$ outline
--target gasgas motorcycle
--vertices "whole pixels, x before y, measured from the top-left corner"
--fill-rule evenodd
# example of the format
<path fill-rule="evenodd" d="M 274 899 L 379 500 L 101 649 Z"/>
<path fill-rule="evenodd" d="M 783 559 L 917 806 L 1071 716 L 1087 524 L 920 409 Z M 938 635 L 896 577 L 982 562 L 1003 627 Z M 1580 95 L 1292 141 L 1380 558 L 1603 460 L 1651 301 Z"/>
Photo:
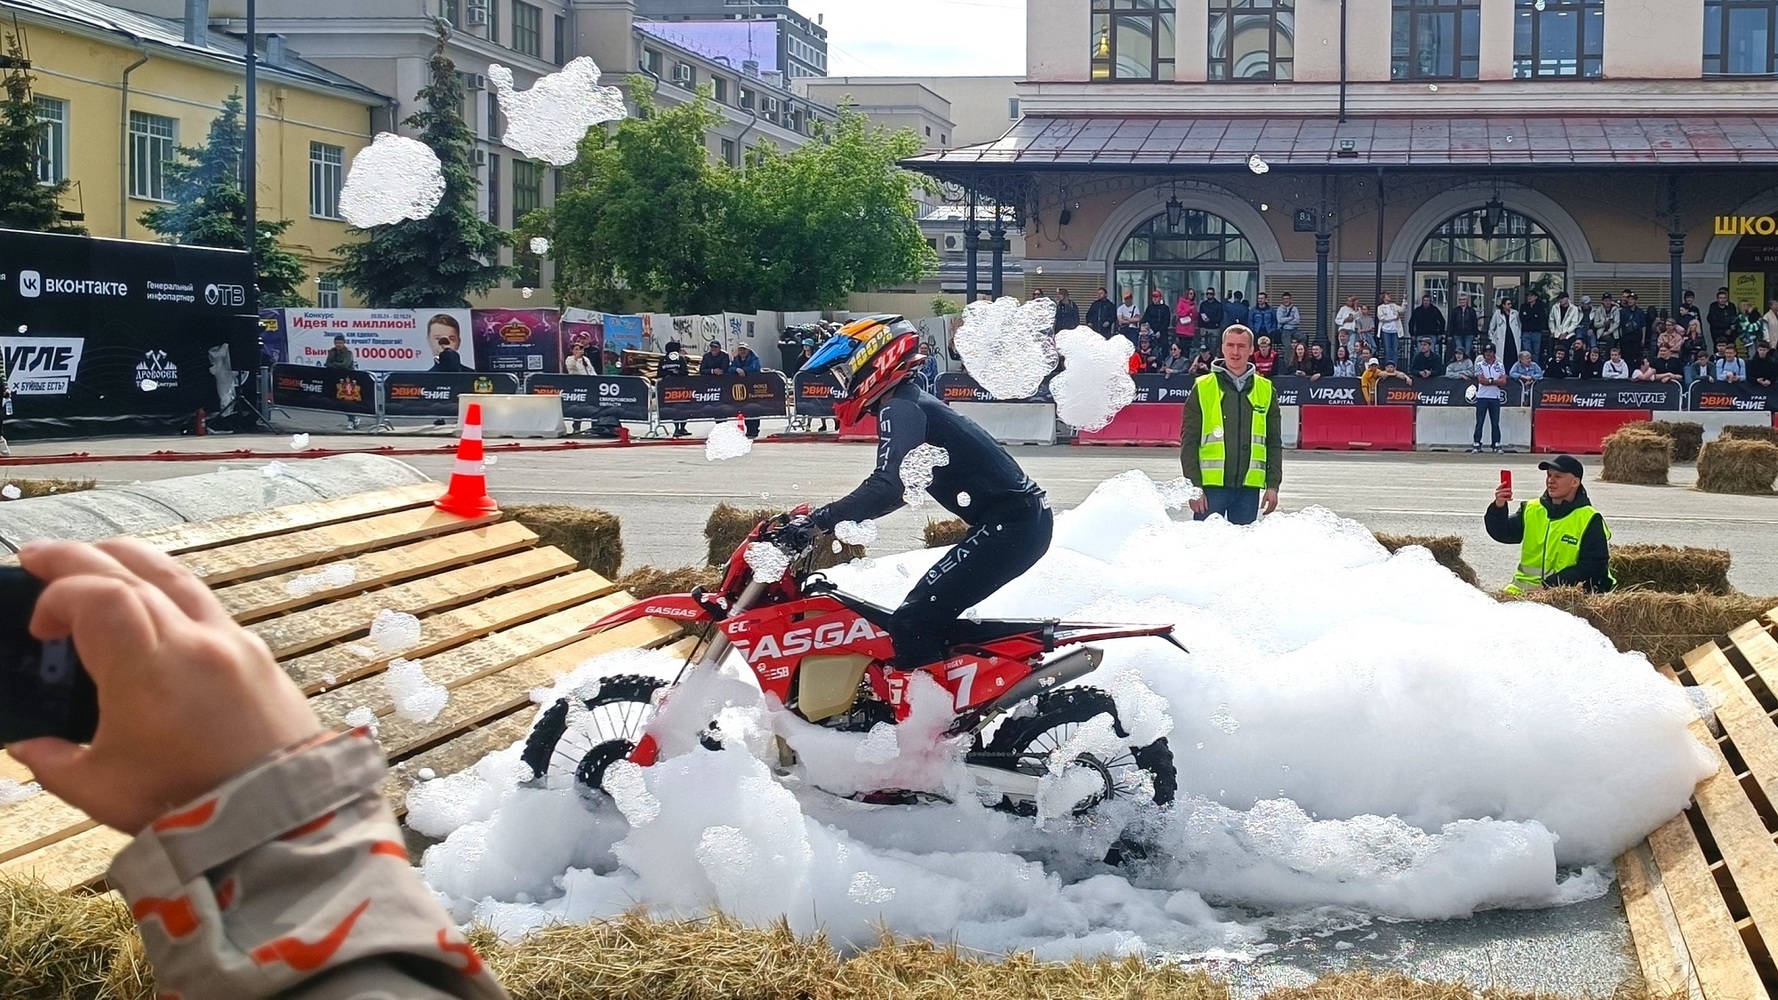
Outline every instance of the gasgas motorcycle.
<path fill-rule="evenodd" d="M 807 513 L 806 506 L 757 525 L 728 561 L 718 590 L 659 596 L 634 603 L 591 624 L 592 633 L 652 616 L 703 631 L 676 679 L 631 675 L 605 677 L 591 693 L 550 703 L 534 725 L 521 757 L 537 783 L 571 779 L 586 791 L 603 791 L 606 772 L 618 760 L 649 767 L 660 758 L 661 734 L 653 730 L 659 709 L 675 688 L 696 672 L 713 670 L 732 652 L 745 661 L 770 704 L 811 724 L 860 734 L 909 717 L 909 673 L 892 668 L 893 650 L 887 626 L 892 611 L 844 593 L 811 566 L 815 547 L 788 543 L 783 529 L 791 517 Z M 950 655 L 925 671 L 949 694 L 952 722 L 941 738 L 967 740 L 964 763 L 984 802 L 1028 816 L 1036 811 L 1038 787 L 1055 751 L 1091 719 L 1108 714 L 1119 738 L 1126 738 L 1114 697 L 1102 689 L 1068 685 L 1097 669 L 1104 653 L 1086 643 L 1138 637 L 1156 637 L 1182 649 L 1169 626 L 1095 624 L 1054 621 L 959 619 L 948 634 Z M 1069 774 L 1069 795 L 1080 793 L 1071 810 L 1079 816 L 1112 799 L 1139 797 L 1164 805 L 1175 797 L 1177 771 L 1165 737 L 1110 758 L 1089 752 L 1073 754 L 1066 767 L 1086 769 L 1087 778 Z M 775 546 L 790 564 L 778 580 L 758 578 L 745 553 L 757 542 Z M 910 804 L 942 795 L 886 787 L 845 796 L 873 803 Z M 714 724 L 697 735 L 704 747 L 721 746 Z M 794 754 L 779 740 L 782 766 L 794 764 Z"/>

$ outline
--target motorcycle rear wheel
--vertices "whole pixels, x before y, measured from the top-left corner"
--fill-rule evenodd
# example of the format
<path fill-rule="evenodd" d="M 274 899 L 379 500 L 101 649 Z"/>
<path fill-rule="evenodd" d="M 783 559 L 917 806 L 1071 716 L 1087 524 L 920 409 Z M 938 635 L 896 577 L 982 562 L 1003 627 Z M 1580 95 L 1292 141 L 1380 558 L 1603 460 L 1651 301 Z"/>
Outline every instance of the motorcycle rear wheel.
<path fill-rule="evenodd" d="M 528 736 L 521 758 L 536 779 L 545 782 L 570 778 L 578 788 L 602 792 L 605 773 L 614 762 L 628 758 L 654 714 L 654 696 L 667 682 L 659 678 L 637 675 L 623 675 L 604 678 L 594 695 L 581 700 L 580 706 L 588 715 L 586 730 L 569 730 L 570 698 L 561 698 L 544 711 Z"/>
<path fill-rule="evenodd" d="M 1128 737 L 1117 712 L 1115 699 L 1098 688 L 1074 687 L 1048 691 L 1038 696 L 1034 713 L 1002 722 L 989 744 L 975 757 L 975 762 L 1028 774 L 1043 775 L 1050 752 L 1063 745 L 1079 727 L 1100 714 L 1109 714 L 1119 737 Z M 1173 802 L 1177 788 L 1176 766 L 1168 741 L 1164 737 L 1144 746 L 1133 748 L 1111 760 L 1100 760 L 1092 754 L 1084 754 L 1071 766 L 1092 768 L 1104 778 L 1104 789 L 1075 807 L 1075 815 L 1087 813 L 1108 799 L 1126 797 L 1152 789 L 1151 801 L 1160 806 Z M 1036 802 L 1004 797 L 999 807 L 1020 815 L 1036 815 Z"/>

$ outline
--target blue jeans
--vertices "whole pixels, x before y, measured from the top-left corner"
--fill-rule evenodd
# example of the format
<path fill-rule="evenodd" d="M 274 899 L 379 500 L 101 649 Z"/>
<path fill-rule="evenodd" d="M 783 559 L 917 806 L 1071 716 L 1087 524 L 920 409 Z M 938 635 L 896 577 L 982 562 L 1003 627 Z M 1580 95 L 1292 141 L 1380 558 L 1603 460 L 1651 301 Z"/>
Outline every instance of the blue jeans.
<path fill-rule="evenodd" d="M 1193 515 L 1195 520 L 1204 520 L 1214 514 L 1221 514 L 1231 523 L 1239 525 L 1254 524 L 1259 518 L 1259 508 L 1262 491 L 1256 488 L 1207 486 L 1203 488 L 1207 503 L 1206 513 Z"/>
<path fill-rule="evenodd" d="M 1540 351 L 1542 334 L 1537 332 L 1521 331 L 1519 350 L 1530 352 L 1533 360 L 1541 363 L 1542 357 Z"/>
<path fill-rule="evenodd" d="M 1474 360 L 1474 342 L 1477 336 L 1473 334 L 1454 334 L 1453 339 L 1455 348 L 1462 350 L 1466 357 Z"/>
<path fill-rule="evenodd" d="M 1487 418 L 1492 420 L 1492 445 L 1498 447 L 1501 442 L 1500 418 L 1502 401 L 1500 399 L 1478 398 L 1476 402 L 1476 418 L 1472 441 L 1477 448 L 1481 445 L 1484 422 Z"/>
<path fill-rule="evenodd" d="M 1382 356 L 1387 361 L 1396 361 L 1399 365 L 1400 359 L 1398 353 L 1400 333 L 1383 330 L 1381 336 L 1383 345 Z"/>

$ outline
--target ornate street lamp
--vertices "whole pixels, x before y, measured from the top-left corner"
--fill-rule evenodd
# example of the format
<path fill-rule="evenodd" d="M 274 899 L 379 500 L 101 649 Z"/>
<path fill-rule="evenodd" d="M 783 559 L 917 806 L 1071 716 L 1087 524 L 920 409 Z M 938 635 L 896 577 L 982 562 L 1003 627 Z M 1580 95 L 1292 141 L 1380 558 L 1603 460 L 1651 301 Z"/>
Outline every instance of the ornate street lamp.
<path fill-rule="evenodd" d="M 1501 229 L 1504 224 L 1505 207 L 1497 195 L 1485 204 L 1481 221 L 1481 229 L 1484 237 L 1491 238 Z"/>
<path fill-rule="evenodd" d="M 1185 207 L 1174 194 L 1165 205 L 1168 232 L 1177 232 L 1184 215 Z"/>

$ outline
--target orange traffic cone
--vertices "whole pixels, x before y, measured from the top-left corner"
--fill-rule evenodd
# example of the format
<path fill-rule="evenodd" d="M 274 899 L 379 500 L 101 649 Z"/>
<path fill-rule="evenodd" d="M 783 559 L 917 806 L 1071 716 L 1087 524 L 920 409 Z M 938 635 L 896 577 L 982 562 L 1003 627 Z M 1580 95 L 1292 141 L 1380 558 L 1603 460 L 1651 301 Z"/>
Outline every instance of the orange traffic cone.
<path fill-rule="evenodd" d="M 439 510 L 465 517 L 479 517 L 499 511 L 498 505 L 487 492 L 484 465 L 481 403 L 469 403 L 454 468 L 446 493 L 434 502 Z"/>

